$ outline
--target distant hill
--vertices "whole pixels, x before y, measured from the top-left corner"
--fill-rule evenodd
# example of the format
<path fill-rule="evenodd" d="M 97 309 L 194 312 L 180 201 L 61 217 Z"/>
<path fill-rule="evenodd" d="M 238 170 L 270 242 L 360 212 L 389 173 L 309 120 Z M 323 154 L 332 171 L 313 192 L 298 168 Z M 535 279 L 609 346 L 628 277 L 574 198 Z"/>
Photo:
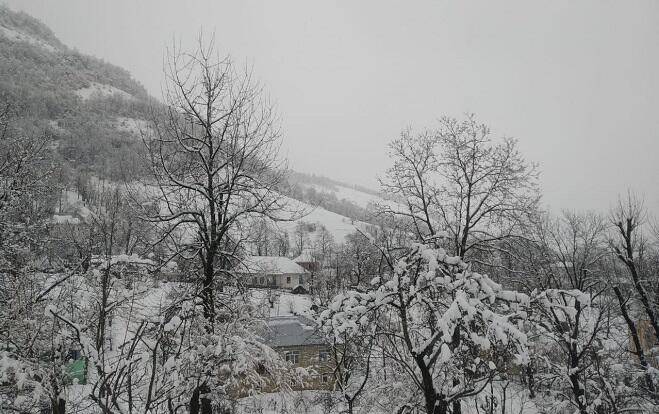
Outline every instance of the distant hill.
<path fill-rule="evenodd" d="M 63 44 L 45 24 L 22 12 L 15 12 L 0 4 L 0 107 L 10 103 L 13 112 L 25 121 L 47 130 L 53 140 L 55 162 L 61 167 L 59 178 L 64 186 L 92 176 L 111 181 L 122 181 L 130 178 L 143 147 L 139 133 L 147 128 L 152 105 L 160 105 L 128 71 L 97 58 L 81 54 Z M 368 220 L 369 216 L 367 209 L 370 203 L 382 200 L 376 191 L 324 177 L 289 171 L 290 186 L 281 189 L 282 194 L 300 202 L 299 208 L 310 213 L 296 222 L 281 223 L 280 227 L 291 235 L 299 222 L 326 227 L 339 243 L 355 229 L 355 225 Z M 62 208 L 76 215 L 81 207 L 78 195 L 68 192 L 63 199 L 77 199 L 70 207 L 67 200 Z"/>
<path fill-rule="evenodd" d="M 113 179 L 121 179 L 130 161 L 141 148 L 137 125 L 141 125 L 148 116 L 150 106 L 154 101 L 147 93 L 143 86 L 125 70 L 96 58 L 84 55 L 62 44 L 48 27 L 36 19 L 22 12 L 15 12 L 4 6 L 0 6 L 0 105 L 10 103 L 12 111 L 19 116 L 48 129 L 54 140 L 54 145 L 64 170 L 71 169 Z"/>
<path fill-rule="evenodd" d="M 289 171 L 289 180 L 293 189 L 289 195 L 308 204 L 322 207 L 327 210 L 356 220 L 368 221 L 370 216 L 369 207 L 374 203 L 382 203 L 385 199 L 377 191 L 357 185 L 350 184 L 319 175 Z"/>

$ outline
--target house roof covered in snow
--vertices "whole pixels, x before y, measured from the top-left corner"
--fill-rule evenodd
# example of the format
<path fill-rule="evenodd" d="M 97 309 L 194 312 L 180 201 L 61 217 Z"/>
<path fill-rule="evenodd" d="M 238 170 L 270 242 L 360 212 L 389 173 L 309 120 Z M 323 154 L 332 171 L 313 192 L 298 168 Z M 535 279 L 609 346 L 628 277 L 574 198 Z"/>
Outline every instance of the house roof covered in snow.
<path fill-rule="evenodd" d="M 317 261 L 313 258 L 311 249 L 304 249 L 302 253 L 292 261 L 299 263 L 313 263 Z"/>
<path fill-rule="evenodd" d="M 266 327 L 261 335 L 266 344 L 272 347 L 319 345 L 325 345 L 327 342 L 319 332 L 316 324 L 311 320 L 302 316 L 282 316 L 269 318 L 266 322 Z"/>
<path fill-rule="evenodd" d="M 253 274 L 301 274 L 306 273 L 305 269 L 287 257 L 271 256 L 247 256 L 238 267 L 238 271 L 242 273 Z"/>

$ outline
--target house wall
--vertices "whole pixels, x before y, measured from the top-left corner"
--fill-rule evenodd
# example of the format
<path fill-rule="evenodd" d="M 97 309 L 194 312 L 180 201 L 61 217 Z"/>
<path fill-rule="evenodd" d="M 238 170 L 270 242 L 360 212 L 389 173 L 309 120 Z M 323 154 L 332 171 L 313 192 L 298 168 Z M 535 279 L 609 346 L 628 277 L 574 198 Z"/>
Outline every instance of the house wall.
<path fill-rule="evenodd" d="M 303 275 L 296 273 L 291 273 L 289 274 L 283 274 L 277 276 L 277 286 L 281 288 L 291 289 L 304 282 Z"/>
<path fill-rule="evenodd" d="M 300 353 L 299 361 L 296 366 L 315 371 L 302 387 L 296 387 L 295 389 L 331 390 L 334 386 L 334 379 L 333 375 L 335 363 L 329 347 L 325 345 L 306 345 L 302 346 L 296 346 L 276 347 L 275 350 L 281 354 L 284 359 L 287 352 L 296 351 Z M 320 360 L 320 354 L 322 350 L 328 353 L 328 358 L 324 362 Z M 323 374 L 326 374 L 327 382 L 323 382 Z"/>
<path fill-rule="evenodd" d="M 247 282 L 247 286 L 264 287 L 271 287 L 288 289 L 292 289 L 300 284 L 304 279 L 304 275 L 297 273 L 291 273 L 287 274 L 275 274 L 277 275 L 269 274 L 244 274 L 243 276 Z"/>

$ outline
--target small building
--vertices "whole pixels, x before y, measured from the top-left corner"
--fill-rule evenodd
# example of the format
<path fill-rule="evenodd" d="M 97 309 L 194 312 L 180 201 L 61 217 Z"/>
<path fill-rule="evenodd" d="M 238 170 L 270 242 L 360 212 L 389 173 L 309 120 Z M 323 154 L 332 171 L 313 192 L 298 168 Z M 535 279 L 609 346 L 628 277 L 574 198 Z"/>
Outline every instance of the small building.
<path fill-rule="evenodd" d="M 248 256 L 237 268 L 237 273 L 243 276 L 246 285 L 252 287 L 265 287 L 272 288 L 293 289 L 299 286 L 306 288 L 306 279 L 307 273 L 305 269 L 287 257 L 271 256 Z"/>
<path fill-rule="evenodd" d="M 311 249 L 307 249 L 309 248 L 303 250 L 301 254 L 297 257 L 292 260 L 302 267 L 307 271 L 312 273 L 317 272 L 321 269 L 321 265 L 313 256 Z"/>
<path fill-rule="evenodd" d="M 301 389 L 332 389 L 334 385 L 334 362 L 328 342 L 318 330 L 317 325 L 311 320 L 302 316 L 283 316 L 269 318 L 266 322 L 266 328 L 261 337 L 266 344 L 281 354 L 285 360 L 296 366 L 307 369 L 312 372 L 311 378 L 305 381 Z"/>

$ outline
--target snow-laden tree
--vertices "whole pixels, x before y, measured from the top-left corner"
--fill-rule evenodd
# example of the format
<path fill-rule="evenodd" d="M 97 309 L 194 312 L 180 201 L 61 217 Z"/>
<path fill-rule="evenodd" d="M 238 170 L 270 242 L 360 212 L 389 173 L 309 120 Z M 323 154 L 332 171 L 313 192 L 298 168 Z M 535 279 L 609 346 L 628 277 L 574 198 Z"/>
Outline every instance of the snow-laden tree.
<path fill-rule="evenodd" d="M 42 284 L 37 282 L 40 278 L 35 274 L 24 274 L 24 276 L 36 279 L 32 298 L 21 295 L 3 306 L 3 318 L 8 317 L 2 324 L 3 334 L 0 351 L 0 392 L 0 411 L 34 412 L 48 406 L 54 414 L 64 414 L 66 409 L 67 395 L 73 380 L 67 368 L 70 362 L 69 351 L 76 348 L 69 327 L 61 323 L 50 314 L 50 303 L 40 294 L 57 279 L 49 280 L 41 279 Z"/>
<path fill-rule="evenodd" d="M 548 412 L 576 411 L 581 413 L 598 412 L 620 412 L 639 405 L 650 396 L 643 385 L 648 382 L 638 364 L 631 358 L 629 336 L 625 331 L 623 318 L 614 304 L 616 300 L 610 286 L 613 274 L 609 264 L 611 260 L 605 241 L 606 224 L 602 217 L 594 213 L 582 213 L 564 212 L 561 217 L 553 218 L 548 215 L 538 216 L 525 241 L 511 256 L 516 260 L 515 267 L 518 271 L 509 276 L 507 280 L 513 282 L 526 292 L 536 292 L 533 309 L 526 326 L 529 342 L 531 361 L 526 370 L 526 384 L 539 407 Z"/>
<path fill-rule="evenodd" d="M 54 199 L 51 177 L 52 167 L 48 154 L 48 138 L 40 131 L 35 131 L 28 120 L 20 119 L 9 104 L 0 101 L 0 411 L 38 409 L 43 405 L 48 405 L 58 414 L 63 408 L 67 377 L 64 367 L 67 361 L 66 335 L 62 334 L 61 327 L 44 315 L 48 303 L 45 299 L 49 283 L 57 284 L 66 278 L 50 278 L 35 268 L 35 260 L 44 249 L 43 242 L 47 236 L 46 230 Z"/>
<path fill-rule="evenodd" d="M 370 289 L 363 291 L 350 291 L 336 296 L 327 309 L 322 312 L 319 319 L 324 329 L 337 336 L 360 330 L 365 325 L 376 325 L 377 341 L 386 358 L 415 390 L 408 390 L 408 395 L 422 395 L 422 401 L 416 401 L 429 413 L 447 413 L 452 403 L 481 392 L 497 375 L 499 365 L 511 360 L 523 363 L 529 360 L 526 350 L 526 336 L 520 328 L 526 314 L 525 308 L 529 305 L 529 296 L 506 290 L 486 276 L 472 271 L 469 265 L 456 256 L 449 256 L 442 248 L 436 249 L 423 244 L 415 244 L 405 256 L 391 263 L 392 270 L 389 274 L 373 279 Z"/>
<path fill-rule="evenodd" d="M 174 412 L 182 410 L 215 412 L 229 409 L 240 397 L 256 394 L 265 389 L 287 390 L 291 383 L 301 378 L 275 351 L 263 344 L 258 334 L 263 328 L 247 295 L 236 294 L 235 309 L 218 311 L 218 316 L 232 322 L 224 325 L 222 332 L 208 333 L 202 305 L 192 285 L 173 283 L 154 284 L 149 269 L 155 265 L 152 261 L 135 256 L 119 255 L 94 259 L 88 272 L 70 277 L 51 292 L 45 314 L 67 342 L 65 350 L 78 349 L 89 365 L 87 381 L 83 395 L 74 401 L 64 393 L 62 399 L 75 410 L 87 404 L 104 413 L 147 413 Z M 106 321 L 102 330 L 98 328 L 101 319 Z M 101 313 L 100 303 L 105 303 L 106 309 Z M 64 376 L 63 385 L 69 384 Z"/>

